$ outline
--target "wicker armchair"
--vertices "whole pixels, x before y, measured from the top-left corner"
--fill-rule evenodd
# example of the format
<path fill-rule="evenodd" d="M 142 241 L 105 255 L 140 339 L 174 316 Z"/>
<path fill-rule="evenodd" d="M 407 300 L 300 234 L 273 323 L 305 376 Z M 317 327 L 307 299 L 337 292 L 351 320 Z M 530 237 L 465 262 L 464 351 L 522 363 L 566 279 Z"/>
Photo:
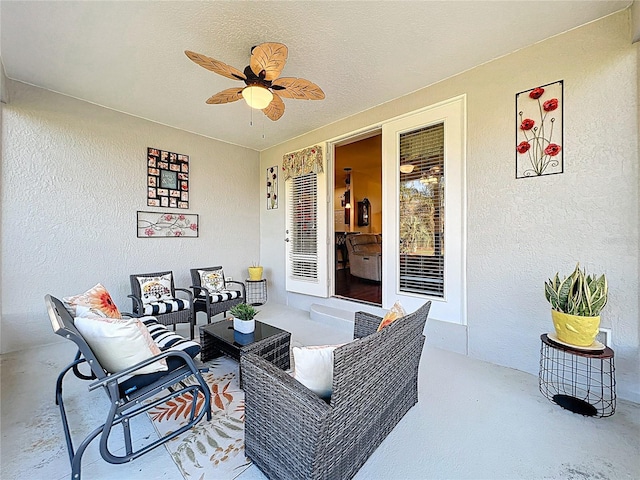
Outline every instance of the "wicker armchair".
<path fill-rule="evenodd" d="M 354 341 L 334 349 L 333 393 L 328 404 L 290 376 L 267 361 L 251 353 L 241 358 L 245 397 L 245 454 L 271 479 L 351 479 L 404 415 L 418 400 L 418 367 L 425 339 L 423 332 L 431 302 L 427 302 L 415 312 L 397 320 L 379 332 L 375 332 L 382 318 L 362 312 L 355 313 Z"/>
<path fill-rule="evenodd" d="M 215 266 L 213 267 L 207 267 L 190 269 L 192 283 L 191 287 L 194 292 L 194 310 L 195 314 L 200 311 L 207 313 L 207 323 L 211 323 L 211 317 L 221 313 L 226 314 L 226 311 L 235 305 L 245 302 L 246 296 L 246 291 L 244 283 L 237 281 L 227 280 L 224 275 L 223 266 Z M 213 287 L 212 283 L 217 283 L 217 287 Z M 208 289 L 206 283 L 210 283 Z M 237 284 L 237 288 L 232 286 Z"/>
<path fill-rule="evenodd" d="M 174 277 L 171 271 L 163 271 L 154 273 L 134 274 L 130 276 L 131 293 L 128 297 L 132 299 L 134 314 L 138 316 L 149 315 L 155 316 L 157 321 L 165 325 L 173 325 L 174 332 L 178 323 L 190 323 L 190 338 L 193 339 L 194 335 L 195 316 L 193 296 L 190 290 L 181 288 L 176 288 L 174 284 Z M 178 292 L 182 298 L 178 299 Z"/>

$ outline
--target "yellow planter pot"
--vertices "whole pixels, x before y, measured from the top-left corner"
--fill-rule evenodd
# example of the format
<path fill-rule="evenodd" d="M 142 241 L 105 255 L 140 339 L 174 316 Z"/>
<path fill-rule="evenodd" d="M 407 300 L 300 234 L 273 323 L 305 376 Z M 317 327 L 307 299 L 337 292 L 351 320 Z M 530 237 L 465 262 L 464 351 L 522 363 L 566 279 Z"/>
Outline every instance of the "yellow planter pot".
<path fill-rule="evenodd" d="M 586 317 L 567 314 L 552 310 L 551 315 L 558 339 L 568 344 L 585 347 L 593 344 L 599 331 L 600 320 L 600 316 L 592 317 Z"/>
<path fill-rule="evenodd" d="M 250 280 L 257 281 L 262 279 L 263 269 L 262 265 L 257 267 L 248 267 L 249 279 Z"/>

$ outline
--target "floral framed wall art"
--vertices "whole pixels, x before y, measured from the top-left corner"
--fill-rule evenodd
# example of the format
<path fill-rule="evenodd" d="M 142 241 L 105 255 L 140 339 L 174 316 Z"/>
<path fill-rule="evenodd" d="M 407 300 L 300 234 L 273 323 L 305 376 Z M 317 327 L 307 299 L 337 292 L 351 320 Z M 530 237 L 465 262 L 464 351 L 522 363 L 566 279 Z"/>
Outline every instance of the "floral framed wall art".
<path fill-rule="evenodd" d="M 153 207 L 189 209 L 189 156 L 148 147 L 147 156 L 147 166 L 148 170 L 147 181 L 148 194 L 147 205 Z"/>
<path fill-rule="evenodd" d="M 155 212 L 137 211 L 137 238 L 178 237 L 198 237 L 199 222 L 199 218 L 197 214 L 182 214 Z"/>
<path fill-rule="evenodd" d="M 267 168 L 266 173 L 267 199 L 267 210 L 276 209 L 278 208 L 278 198 L 277 194 L 278 190 L 278 167 L 275 166 Z"/>
<path fill-rule="evenodd" d="M 563 80 L 527 90 L 516 94 L 516 178 L 523 178 L 554 174 L 563 173 Z"/>

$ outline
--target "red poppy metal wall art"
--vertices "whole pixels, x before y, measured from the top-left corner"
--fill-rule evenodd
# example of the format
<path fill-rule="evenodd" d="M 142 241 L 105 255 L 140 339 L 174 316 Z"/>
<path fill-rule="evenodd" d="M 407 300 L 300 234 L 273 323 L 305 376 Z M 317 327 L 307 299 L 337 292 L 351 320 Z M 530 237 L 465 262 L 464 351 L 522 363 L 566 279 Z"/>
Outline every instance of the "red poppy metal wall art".
<path fill-rule="evenodd" d="M 554 174 L 563 173 L 563 80 L 531 89 L 516 94 L 516 178 L 523 178 Z"/>

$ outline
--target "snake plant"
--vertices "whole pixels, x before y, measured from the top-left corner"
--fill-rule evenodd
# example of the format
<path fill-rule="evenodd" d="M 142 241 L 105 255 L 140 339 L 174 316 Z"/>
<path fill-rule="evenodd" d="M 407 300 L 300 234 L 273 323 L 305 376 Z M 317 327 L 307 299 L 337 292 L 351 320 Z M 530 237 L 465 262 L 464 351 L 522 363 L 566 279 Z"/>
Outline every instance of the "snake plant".
<path fill-rule="evenodd" d="M 572 274 L 562 280 L 561 281 L 557 272 L 555 277 L 545 282 L 545 295 L 553 310 L 573 315 L 591 317 L 598 316 L 606 304 L 608 296 L 608 286 L 606 278 L 604 274 L 599 277 L 590 275 L 586 275 L 586 271 L 579 268 L 579 263 Z"/>

